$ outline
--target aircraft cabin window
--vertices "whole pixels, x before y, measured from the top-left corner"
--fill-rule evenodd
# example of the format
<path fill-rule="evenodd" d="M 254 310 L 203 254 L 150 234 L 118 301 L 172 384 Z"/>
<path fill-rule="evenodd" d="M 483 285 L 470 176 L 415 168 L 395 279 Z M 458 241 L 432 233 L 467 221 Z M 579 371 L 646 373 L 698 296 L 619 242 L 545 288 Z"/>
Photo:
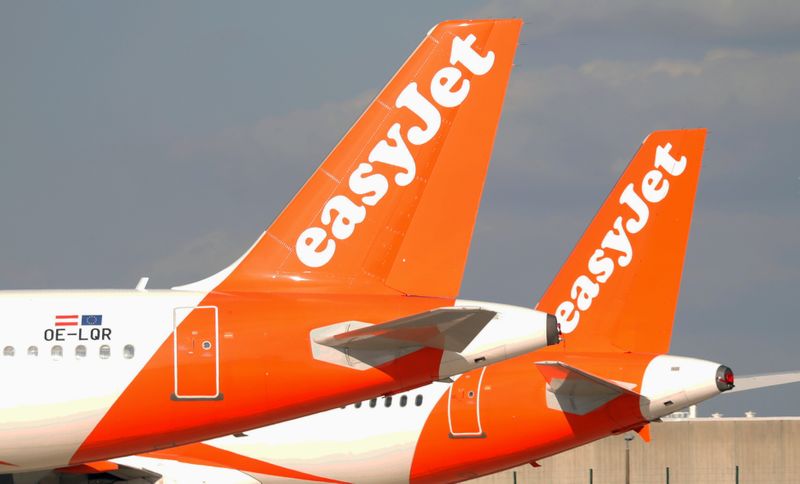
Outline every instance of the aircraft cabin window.
<path fill-rule="evenodd" d="M 370 408 L 374 408 L 376 405 L 377 401 L 378 400 L 374 398 L 370 400 L 369 403 Z"/>
<path fill-rule="evenodd" d="M 28 357 L 29 356 L 38 356 L 38 347 L 36 346 L 30 346 L 27 350 Z"/>
<path fill-rule="evenodd" d="M 354 405 L 355 408 L 360 408 L 362 406 L 362 402 L 356 402 Z"/>
<path fill-rule="evenodd" d="M 75 355 L 76 359 L 81 359 L 85 358 L 87 353 L 86 346 L 84 345 L 77 345 L 75 349 Z"/>
<path fill-rule="evenodd" d="M 126 359 L 132 359 L 134 356 L 134 346 L 129 344 L 124 346 L 123 351 L 123 357 Z"/>
<path fill-rule="evenodd" d="M 14 347 L 12 346 L 6 346 L 3 351 L 3 356 L 8 357 L 13 357 L 15 353 Z"/>
<path fill-rule="evenodd" d="M 384 400 L 384 406 L 387 407 L 387 408 L 391 406 L 392 402 L 392 398 L 391 396 L 387 396 Z"/>
<path fill-rule="evenodd" d="M 406 395 L 402 395 L 400 398 L 400 405 L 401 407 L 405 407 L 408 399 Z"/>
<path fill-rule="evenodd" d="M 55 360 L 61 360 L 63 356 L 63 348 L 59 345 L 54 345 L 51 350 L 51 357 Z"/>
<path fill-rule="evenodd" d="M 415 399 L 415 405 L 420 407 L 423 401 L 423 396 L 421 395 L 417 395 Z"/>
<path fill-rule="evenodd" d="M 110 356 L 111 351 L 109 345 L 102 345 L 99 350 L 99 355 L 101 359 L 108 359 Z"/>

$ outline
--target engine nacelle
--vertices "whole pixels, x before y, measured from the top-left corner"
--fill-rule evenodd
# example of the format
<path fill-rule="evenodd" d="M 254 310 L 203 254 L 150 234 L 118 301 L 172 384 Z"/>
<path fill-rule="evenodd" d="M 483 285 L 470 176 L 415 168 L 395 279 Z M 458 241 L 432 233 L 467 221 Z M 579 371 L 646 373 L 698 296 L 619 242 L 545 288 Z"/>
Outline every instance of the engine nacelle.
<path fill-rule="evenodd" d="M 560 342 L 560 330 L 554 315 L 524 307 L 477 301 L 457 300 L 456 307 L 477 307 L 496 312 L 495 316 L 461 352 L 445 351 L 442 356 L 439 373 L 439 378 L 445 378 L 543 348 Z"/>
<path fill-rule="evenodd" d="M 667 355 L 661 355 L 654 358 L 648 365 L 645 371 L 641 387 L 642 398 L 640 404 L 642 415 L 649 420 L 653 420 L 708 399 L 734 387 L 734 375 L 729 367 L 714 362 L 692 358 Z"/>

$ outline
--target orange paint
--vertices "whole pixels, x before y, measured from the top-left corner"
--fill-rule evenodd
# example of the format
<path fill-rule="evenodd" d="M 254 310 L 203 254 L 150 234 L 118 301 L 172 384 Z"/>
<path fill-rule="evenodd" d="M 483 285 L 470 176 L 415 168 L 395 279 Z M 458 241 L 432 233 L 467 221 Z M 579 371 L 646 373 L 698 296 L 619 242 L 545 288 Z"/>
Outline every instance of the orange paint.
<path fill-rule="evenodd" d="M 198 305 L 218 308 L 219 389 L 221 400 L 171 400 L 175 385 L 173 345 L 177 345 L 179 393 L 201 395 L 212 394 L 212 350 L 197 350 L 209 333 L 208 313 L 194 310 L 180 325 L 175 342 L 170 335 L 73 456 L 75 463 L 181 445 L 294 418 L 355 401 L 426 384 L 438 375 L 441 350 L 424 349 L 363 372 L 312 359 L 308 334 L 315 328 L 346 321 L 383 322 L 452 304 L 459 287 L 505 91 L 522 22 L 515 20 L 444 21 L 431 32 L 237 267 Z M 413 174 L 394 160 L 400 141 L 414 160 Z M 441 119 L 437 130 L 422 108 L 432 105 Z M 320 254 L 330 241 L 336 250 L 326 261 Z M 455 93 L 469 91 L 457 106 L 453 104 Z M 411 101 L 403 101 L 409 89 L 417 94 Z M 384 147 L 384 155 L 372 156 L 379 145 Z M 314 234 L 325 233 L 325 240 L 315 241 Z M 366 176 L 377 175 L 367 188 Z M 481 70 L 491 58 L 491 70 Z"/>
<path fill-rule="evenodd" d="M 292 479 L 301 479 L 306 481 L 332 483 L 342 482 L 308 474 L 254 459 L 201 443 L 197 443 L 170 449 L 143 454 L 142 457 L 165 459 L 191 464 L 234 469 L 247 473 L 261 474 Z"/>
<path fill-rule="evenodd" d="M 69 467 L 56 469 L 57 472 L 68 474 L 75 474 L 80 475 L 95 474 L 119 470 L 119 465 L 112 462 L 104 461 L 99 461 L 97 462 L 91 462 Z"/>
<path fill-rule="evenodd" d="M 650 440 L 649 420 L 672 412 L 673 398 L 704 387 L 695 385 L 696 367 L 664 363 L 671 332 L 706 130 L 681 130 L 652 133 L 642 146 L 543 297 L 539 307 L 553 312 L 566 301 L 574 303 L 581 316 L 563 343 L 462 374 L 434 405 L 421 429 L 410 426 L 408 434 L 420 431 L 407 477 L 416 484 L 461 481 L 528 463 L 538 467 L 537 461 L 607 436 L 635 430 L 646 441 Z M 406 466 L 402 446 L 389 433 L 371 449 L 358 448 L 365 454 L 386 452 L 385 462 Z M 435 299 L 375 296 L 375 315 L 395 301 L 437 304 Z M 718 393 L 721 366 L 712 362 L 702 362 L 717 371 L 705 383 Z M 596 284 L 589 306 L 581 293 L 591 289 Z M 381 466 L 365 458 L 355 465 Z M 324 428 L 317 422 L 309 434 Z M 224 466 L 239 468 L 230 458 Z M 413 364 L 424 365 L 430 361 L 420 358 Z M 657 414 L 648 409 L 650 404 L 659 406 Z M 575 314 L 563 313 L 562 318 L 569 321 Z M 339 385 L 353 384 L 352 380 L 341 379 Z M 676 386 L 675 381 L 687 377 L 686 383 Z M 327 460 L 320 468 L 333 468 Z M 163 452 L 164 458 L 180 459 Z M 336 306 L 328 300 L 323 307 Z M 364 299 L 352 296 L 352 302 Z"/>
<path fill-rule="evenodd" d="M 569 364 L 602 377 L 640 383 L 644 371 L 652 356 L 636 355 L 574 355 L 544 350 L 487 367 L 482 384 L 480 411 L 484 438 L 452 438 L 449 434 L 446 395 L 439 401 L 426 422 L 415 451 L 410 477 L 413 483 L 458 481 L 495 472 L 549 456 L 605 436 L 618 429 L 623 429 L 643 423 L 638 399 L 624 394 L 585 416 L 573 415 L 549 408 L 545 402 L 546 381 L 534 367 L 535 362 L 551 359 L 556 356 Z M 476 378 L 480 372 L 476 370 L 469 373 Z"/>
<path fill-rule="evenodd" d="M 704 129 L 654 132 L 647 138 L 541 299 L 536 308 L 557 315 L 564 331 L 564 347 L 571 351 L 632 351 L 662 353 L 668 351 L 680 284 L 684 258 L 706 133 Z M 663 166 L 667 161 L 686 159 L 685 168 Z M 672 168 L 677 175 L 669 174 L 665 168 Z M 666 155 L 663 150 L 668 144 L 671 148 Z M 584 311 L 579 308 L 580 304 L 589 305 Z"/>

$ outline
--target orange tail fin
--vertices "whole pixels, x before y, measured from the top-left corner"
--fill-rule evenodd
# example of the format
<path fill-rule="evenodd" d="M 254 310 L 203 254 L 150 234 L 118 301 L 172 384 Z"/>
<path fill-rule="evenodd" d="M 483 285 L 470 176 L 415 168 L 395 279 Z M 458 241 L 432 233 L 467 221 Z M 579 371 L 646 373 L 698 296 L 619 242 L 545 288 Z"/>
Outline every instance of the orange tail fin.
<path fill-rule="evenodd" d="M 521 19 L 449 21 L 437 25 L 429 34 L 262 237 L 241 260 L 221 274 L 185 287 L 227 290 L 311 290 L 393 293 L 427 296 L 456 297 L 460 285 L 484 180 L 522 23 Z"/>
<path fill-rule="evenodd" d="M 613 350 L 662 353 L 668 351 L 701 162 L 706 133 L 705 129 L 654 132 L 645 140 L 537 306 L 541 310 L 555 314 L 561 325 L 567 349 L 579 351 Z"/>

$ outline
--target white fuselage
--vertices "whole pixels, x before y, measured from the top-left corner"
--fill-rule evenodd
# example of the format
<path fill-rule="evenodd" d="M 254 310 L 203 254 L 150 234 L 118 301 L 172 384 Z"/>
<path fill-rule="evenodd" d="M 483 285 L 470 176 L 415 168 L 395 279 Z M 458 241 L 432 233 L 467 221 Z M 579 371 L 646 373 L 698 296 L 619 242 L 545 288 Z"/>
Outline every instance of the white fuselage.
<path fill-rule="evenodd" d="M 243 433 L 238 436 L 228 436 L 207 441 L 207 445 L 304 473 L 347 482 L 392 483 L 407 482 L 417 444 L 426 422 L 434 407 L 450 388 L 450 384 L 437 382 L 390 398 L 377 398 Z M 136 456 L 113 460 L 119 464 L 161 473 L 166 482 L 181 483 L 194 482 L 202 475 L 208 482 L 241 483 L 272 483 L 303 482 L 273 475 L 245 473 L 238 470 L 206 466 L 189 466 L 174 461 Z"/>
<path fill-rule="evenodd" d="M 0 314 L 4 315 L 0 328 L 0 347 L 4 354 L 0 359 L 0 374 L 4 388 L 0 411 L 0 459 L 20 467 L 48 467 L 64 465 L 120 395 L 141 370 L 156 350 L 174 330 L 173 311 L 175 307 L 197 305 L 203 293 L 176 291 L 111 291 L 0 291 Z M 83 315 L 102 315 L 99 325 L 81 325 Z M 55 319 L 64 315 L 77 316 L 77 325 L 62 326 L 75 319 Z"/>

